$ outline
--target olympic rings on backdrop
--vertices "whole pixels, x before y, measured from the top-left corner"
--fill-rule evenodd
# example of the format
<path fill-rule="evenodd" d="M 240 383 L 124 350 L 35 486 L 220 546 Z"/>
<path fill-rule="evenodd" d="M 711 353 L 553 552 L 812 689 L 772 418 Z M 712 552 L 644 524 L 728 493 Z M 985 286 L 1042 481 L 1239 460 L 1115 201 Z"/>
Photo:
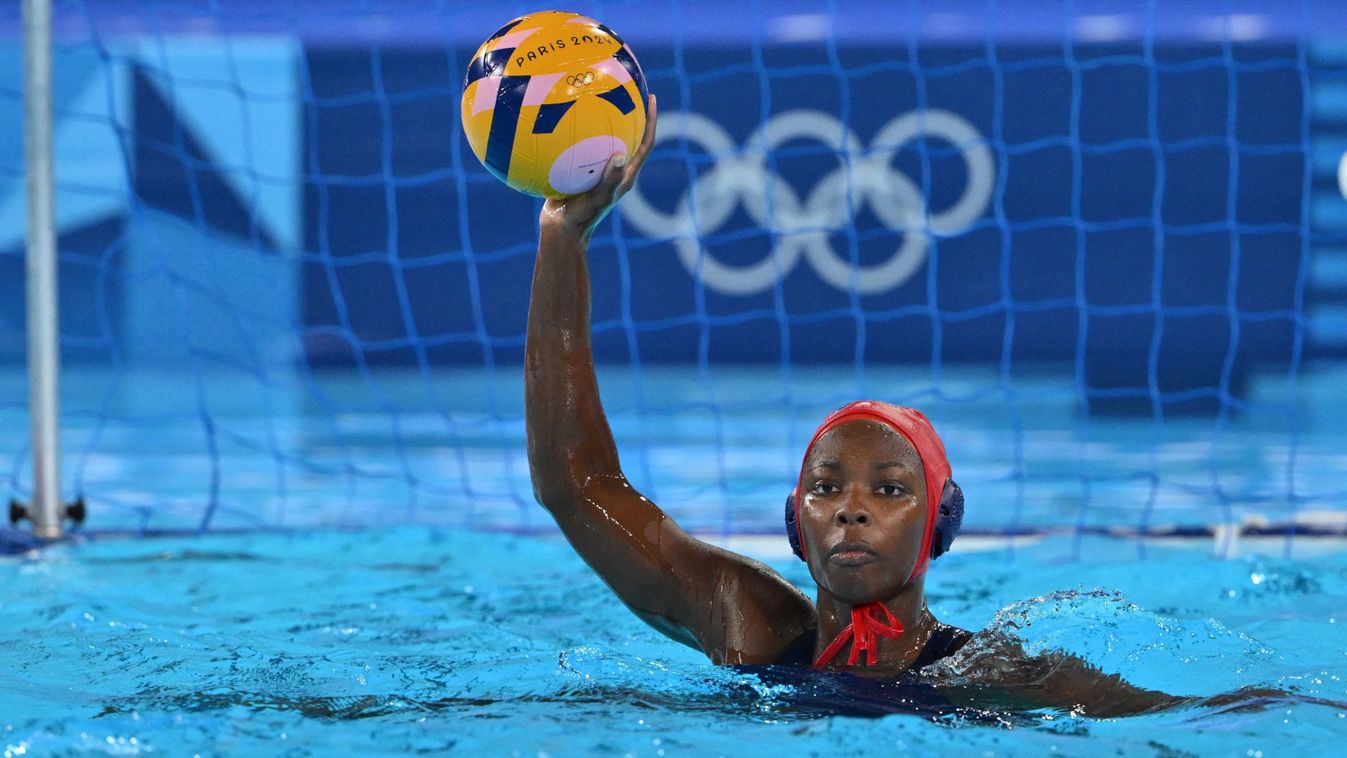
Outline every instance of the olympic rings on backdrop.
<path fill-rule="evenodd" d="M 956 114 L 943 110 L 913 111 L 895 118 L 882 127 L 869 148 L 864 148 L 855 133 L 826 111 L 794 110 L 773 116 L 748 138 L 745 149 L 739 149 L 721 126 L 700 114 L 685 112 L 662 118 L 655 143 L 683 138 L 715 159 L 714 166 L 694 180 L 670 214 L 653 207 L 636 187 L 623 203 L 623 218 L 647 235 L 672 238 L 682 264 L 709 288 L 727 295 L 746 295 L 764 291 L 783 279 L 803 257 L 822 279 L 838 289 L 873 294 L 888 291 L 908 280 L 926 258 L 929 235 L 951 236 L 961 232 L 984 213 L 994 191 L 994 159 L 978 129 Z M 963 193 L 950 207 L 930 215 L 918 183 L 890 165 L 894 155 L 908 142 L 923 136 L 952 142 L 964 159 L 967 179 Z M 867 203 L 886 228 L 903 233 L 903 241 L 891 257 L 880 263 L 855 268 L 845 253 L 839 254 L 827 238 L 851 221 L 854 210 Z M 804 199 L 769 168 L 766 157 L 786 142 L 803 139 L 819 142 L 837 151 L 842 164 L 824 176 Z M 722 227 L 741 204 L 752 220 L 772 233 L 776 241 L 771 254 L 756 263 L 732 266 L 717 259 L 702 247 L 701 239 Z"/>

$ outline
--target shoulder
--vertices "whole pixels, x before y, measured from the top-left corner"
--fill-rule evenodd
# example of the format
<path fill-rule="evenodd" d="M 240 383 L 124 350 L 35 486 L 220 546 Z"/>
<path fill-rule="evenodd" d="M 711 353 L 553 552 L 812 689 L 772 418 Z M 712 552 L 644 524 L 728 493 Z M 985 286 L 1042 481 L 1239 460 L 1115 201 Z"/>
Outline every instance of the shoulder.
<path fill-rule="evenodd" d="M 702 559 L 717 566 L 713 595 L 708 601 L 706 610 L 715 621 L 710 625 L 711 639 L 702 639 L 703 648 L 712 659 L 720 663 L 751 664 L 788 663 L 787 658 L 798 657 L 801 649 L 806 663 L 813 650 L 817 617 L 815 607 L 802 591 L 773 569 L 760 561 L 706 544 Z"/>
<path fill-rule="evenodd" d="M 942 623 L 938 623 L 935 630 L 928 639 L 925 648 L 938 658 L 946 657 L 959 651 L 973 639 L 974 633 L 958 627 Z"/>
<path fill-rule="evenodd" d="M 940 664 L 945 673 L 955 675 L 965 683 L 991 684 L 1009 686 L 1040 686 L 1049 681 L 1086 676 L 1094 680 L 1117 679 L 1103 674 L 1094 666 L 1085 660 L 1061 650 L 1047 650 L 1035 653 L 1026 650 L 1021 641 L 1002 632 L 985 630 L 974 633 L 957 630 L 950 635 L 963 637 Z"/>
<path fill-rule="evenodd" d="M 954 655 L 968 643 L 973 636 L 972 633 L 961 628 L 937 622 L 916 660 L 911 664 L 910 669 L 917 670 Z"/>
<path fill-rule="evenodd" d="M 943 648 L 944 654 L 930 657 L 927 663 L 938 663 L 934 670 L 967 683 L 987 683 L 1040 678 L 1051 670 L 1060 661 L 1051 656 L 1035 656 L 1027 652 L 1019 641 L 1003 633 L 986 630 L 972 632 L 941 623 L 927 645 L 927 651 L 934 647 Z"/>

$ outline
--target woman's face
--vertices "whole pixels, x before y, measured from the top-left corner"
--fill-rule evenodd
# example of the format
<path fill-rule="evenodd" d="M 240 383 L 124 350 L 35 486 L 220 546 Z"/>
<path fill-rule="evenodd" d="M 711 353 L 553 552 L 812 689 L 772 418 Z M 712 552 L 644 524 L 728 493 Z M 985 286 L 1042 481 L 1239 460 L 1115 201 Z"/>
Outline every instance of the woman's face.
<path fill-rule="evenodd" d="M 810 572 L 822 590 L 853 605 L 892 598 L 905 585 L 917 562 L 926 523 L 927 497 L 922 463 L 915 449 L 900 433 L 877 421 L 855 420 L 840 425 L 821 436 L 807 456 L 803 469 L 800 519 Z"/>

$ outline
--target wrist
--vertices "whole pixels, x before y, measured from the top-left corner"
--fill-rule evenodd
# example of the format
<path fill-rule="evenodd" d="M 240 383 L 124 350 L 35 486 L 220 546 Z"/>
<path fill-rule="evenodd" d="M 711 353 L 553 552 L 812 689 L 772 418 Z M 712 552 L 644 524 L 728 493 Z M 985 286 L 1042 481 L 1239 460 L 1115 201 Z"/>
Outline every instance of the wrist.
<path fill-rule="evenodd" d="M 564 219 L 549 219 L 544 217 L 539 224 L 540 241 L 544 244 L 572 244 L 587 245 L 592 232 L 584 226 L 569 222 Z"/>

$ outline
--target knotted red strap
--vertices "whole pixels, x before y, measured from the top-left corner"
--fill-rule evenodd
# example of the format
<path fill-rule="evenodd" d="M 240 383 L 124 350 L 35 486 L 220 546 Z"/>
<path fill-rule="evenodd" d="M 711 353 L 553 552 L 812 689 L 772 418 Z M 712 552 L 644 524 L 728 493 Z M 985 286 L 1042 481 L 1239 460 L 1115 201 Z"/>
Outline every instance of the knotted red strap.
<path fill-rule="evenodd" d="M 877 659 L 878 635 L 895 640 L 904 632 L 904 627 L 886 606 L 878 601 L 851 608 L 852 622 L 843 629 L 813 664 L 813 668 L 822 668 L 830 663 L 848 641 L 853 641 L 846 665 L 854 666 L 859 663 L 861 650 L 866 652 L 866 665 L 876 665 Z M 887 619 L 887 624 L 881 619 L 881 615 Z"/>

